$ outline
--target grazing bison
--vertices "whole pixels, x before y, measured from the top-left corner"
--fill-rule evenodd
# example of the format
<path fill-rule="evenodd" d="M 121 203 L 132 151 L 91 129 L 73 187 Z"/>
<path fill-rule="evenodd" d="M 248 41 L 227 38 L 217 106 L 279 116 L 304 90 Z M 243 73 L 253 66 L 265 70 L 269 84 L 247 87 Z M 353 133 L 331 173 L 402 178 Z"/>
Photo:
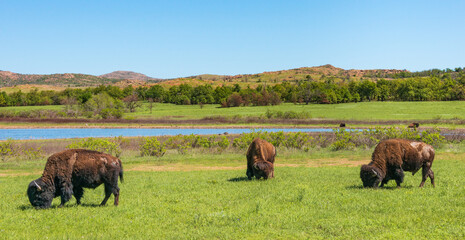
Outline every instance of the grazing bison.
<path fill-rule="evenodd" d="M 419 127 L 419 123 L 414 122 L 414 123 L 409 124 L 408 127 L 409 128 L 418 128 Z"/>
<path fill-rule="evenodd" d="M 422 167 L 422 181 L 419 187 L 423 187 L 427 177 L 430 177 L 433 187 L 435 186 L 434 179 L 434 174 L 431 168 L 435 154 L 433 147 L 425 143 L 400 139 L 390 139 L 381 142 L 377 145 L 372 155 L 372 161 L 367 165 L 363 165 L 361 168 L 360 175 L 364 187 L 377 187 L 380 182 L 382 188 L 389 180 L 394 179 L 399 187 L 403 181 L 404 175 L 404 171 L 412 172 L 412 176 Z"/>
<path fill-rule="evenodd" d="M 262 176 L 264 179 L 273 178 L 274 176 L 274 164 L 276 153 L 276 148 L 270 143 L 264 140 L 257 138 L 251 143 L 246 154 L 247 158 L 247 170 L 246 175 L 250 181 L 253 175 L 259 180 Z"/>
<path fill-rule="evenodd" d="M 28 187 L 27 193 L 30 202 L 34 207 L 41 208 L 47 208 L 51 206 L 53 198 L 60 196 L 61 198 L 60 208 L 74 195 L 79 206 L 84 192 L 84 188 L 95 188 L 103 183 L 105 188 L 105 197 L 100 205 L 105 205 L 112 193 L 115 196 L 114 205 L 118 205 L 119 198 L 118 175 L 123 182 L 123 171 L 121 161 L 117 158 L 108 154 L 95 151 L 80 149 L 70 149 L 51 155 L 48 159 L 43 173 L 41 177 L 31 182 Z"/>
<path fill-rule="evenodd" d="M 340 123 L 339 127 L 343 128 L 347 126 L 346 125 L 345 123 Z"/>

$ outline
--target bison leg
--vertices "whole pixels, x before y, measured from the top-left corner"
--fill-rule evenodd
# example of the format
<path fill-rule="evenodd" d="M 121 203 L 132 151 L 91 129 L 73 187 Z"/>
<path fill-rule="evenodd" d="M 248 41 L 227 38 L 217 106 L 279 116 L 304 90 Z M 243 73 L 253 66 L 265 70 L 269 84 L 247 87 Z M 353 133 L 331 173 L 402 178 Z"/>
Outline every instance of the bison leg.
<path fill-rule="evenodd" d="M 422 168 L 422 181 L 419 187 L 423 187 L 425 182 L 429 176 L 432 182 L 432 183 L 434 187 L 434 173 L 432 173 L 431 167 L 431 163 L 428 162 L 424 164 Z M 430 170 L 432 174 L 430 174 Z M 432 179 L 431 176 L 431 175 L 432 175 Z"/>
<path fill-rule="evenodd" d="M 404 170 L 403 172 L 402 168 L 398 168 L 400 169 L 396 169 L 395 174 L 395 180 L 398 188 L 400 188 L 400 184 L 403 182 L 404 178 Z"/>
<path fill-rule="evenodd" d="M 248 178 L 248 180 L 251 180 L 253 175 L 253 171 L 248 167 L 246 173 L 246 174 Z"/>
<path fill-rule="evenodd" d="M 71 183 L 63 182 L 61 188 L 61 203 L 59 206 L 59 207 L 63 207 L 65 203 L 69 201 L 71 198 L 73 194 L 73 186 Z"/>
<path fill-rule="evenodd" d="M 387 184 L 389 180 L 388 178 L 384 178 L 381 183 L 380 187 L 384 187 L 384 184 Z"/>
<path fill-rule="evenodd" d="M 101 202 L 100 206 L 102 206 L 106 205 L 106 203 L 111 195 L 113 191 L 113 187 L 112 189 L 111 185 L 105 183 L 105 187 L 104 185 L 105 191 L 105 197 L 103 201 Z"/>
<path fill-rule="evenodd" d="M 76 199 L 77 205 L 80 205 L 81 203 L 81 199 L 84 193 L 84 191 L 82 187 L 74 187 L 74 190 L 73 188 L 74 195 Z"/>
<path fill-rule="evenodd" d="M 430 178 L 431 182 L 433 186 L 434 187 L 435 187 L 434 178 L 434 173 L 430 168 L 429 170 L 429 174 L 428 175 Z"/>
<path fill-rule="evenodd" d="M 114 188 L 113 189 L 113 194 L 115 198 L 114 201 L 114 205 L 117 206 L 118 206 L 119 202 L 119 189 L 120 188 L 116 187 Z"/>
<path fill-rule="evenodd" d="M 106 203 L 111 195 L 112 193 L 115 197 L 114 204 L 116 207 L 119 203 L 119 190 L 120 190 L 118 186 L 117 185 L 115 186 L 109 184 L 105 184 L 105 197 L 103 201 L 102 201 L 100 205 L 102 206 L 106 205 Z"/>

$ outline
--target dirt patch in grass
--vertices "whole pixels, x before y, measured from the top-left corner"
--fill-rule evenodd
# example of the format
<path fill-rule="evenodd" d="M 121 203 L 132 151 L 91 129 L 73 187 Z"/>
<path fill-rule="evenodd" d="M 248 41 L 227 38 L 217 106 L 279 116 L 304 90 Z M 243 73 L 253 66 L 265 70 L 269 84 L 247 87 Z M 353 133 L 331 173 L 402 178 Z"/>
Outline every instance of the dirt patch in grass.
<path fill-rule="evenodd" d="M 138 171 L 142 171 L 149 172 L 153 171 L 157 172 L 170 171 L 202 171 L 225 170 L 237 170 L 246 169 L 245 161 L 244 163 L 236 166 L 210 166 L 187 164 L 171 164 L 163 165 L 143 164 L 131 165 L 131 167 L 124 170 L 125 172 Z M 364 164 L 367 164 L 372 160 L 368 159 L 361 159 L 351 160 L 347 158 L 321 158 L 319 159 L 311 159 L 297 163 L 275 163 L 275 168 L 284 167 L 308 167 L 312 168 L 317 167 L 337 166 L 352 167 L 358 167 Z M 21 172 L 10 170 L 0 170 L 0 177 L 7 177 L 22 176 L 35 175 L 40 176 L 43 171 L 25 172 Z M 442 153 L 439 156 L 439 160 L 443 160 L 456 159 L 457 153 Z M 292 162 L 292 159 L 286 160 Z"/>
<path fill-rule="evenodd" d="M 9 170 L 1 170 L 0 173 L 0 177 L 4 177 L 21 176 L 35 175 L 40 176 L 42 173 L 42 171 L 32 172 L 21 172 Z"/>
<path fill-rule="evenodd" d="M 235 170 L 246 169 L 246 165 L 242 164 L 239 166 L 210 166 L 188 165 L 160 165 L 143 164 L 134 166 L 126 171 L 198 171 L 221 170 Z M 369 159 L 359 160 L 339 159 L 333 159 L 315 159 L 309 160 L 305 162 L 299 163 L 276 163 L 275 166 L 276 168 L 283 167 L 313 167 L 336 166 L 340 166 L 355 167 L 360 166 L 369 162 Z"/>

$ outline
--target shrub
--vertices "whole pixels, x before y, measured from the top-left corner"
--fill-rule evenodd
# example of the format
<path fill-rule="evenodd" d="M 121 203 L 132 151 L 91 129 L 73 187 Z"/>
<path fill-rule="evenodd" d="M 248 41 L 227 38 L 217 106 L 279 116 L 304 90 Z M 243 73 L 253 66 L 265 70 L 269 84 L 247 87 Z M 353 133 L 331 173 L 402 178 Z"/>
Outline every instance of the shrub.
<path fill-rule="evenodd" d="M 265 114 L 264 117 L 268 119 L 305 119 L 310 118 L 310 113 L 302 111 L 303 112 L 287 111 L 273 111 L 268 109 Z"/>
<path fill-rule="evenodd" d="M 6 141 L 0 142 L 0 156 L 3 162 L 4 161 L 5 161 L 7 157 L 13 155 L 13 140 L 11 139 L 7 139 Z"/>
<path fill-rule="evenodd" d="M 190 140 L 189 136 L 191 136 L 192 135 L 185 136 L 181 135 L 177 135 L 169 138 L 168 139 L 166 142 L 166 146 L 170 149 L 176 149 L 179 153 L 184 154 L 185 154 L 189 151 L 188 150 L 192 148 L 192 143 Z"/>
<path fill-rule="evenodd" d="M 87 116 L 87 117 L 91 116 L 98 117 L 105 119 L 114 118 L 120 118 L 123 116 L 124 108 L 123 104 L 120 100 L 112 98 L 111 96 L 104 92 L 95 95 L 82 105 L 82 108 L 84 112 L 83 115 Z"/>
<path fill-rule="evenodd" d="M 215 146 L 215 136 L 205 137 L 199 137 L 198 135 L 197 139 L 197 143 L 200 147 L 205 148 L 213 148 L 211 147 Z"/>
<path fill-rule="evenodd" d="M 242 99 L 241 95 L 237 93 L 234 93 L 230 95 L 225 102 L 222 103 L 222 107 L 238 107 L 244 104 L 244 100 Z"/>
<path fill-rule="evenodd" d="M 229 147 L 230 143 L 229 139 L 226 137 L 224 136 L 223 135 L 219 141 L 217 141 L 216 145 L 218 146 L 220 151 L 223 151 Z"/>
<path fill-rule="evenodd" d="M 291 133 L 287 134 L 286 139 L 284 142 L 284 146 L 288 148 L 303 149 L 308 149 L 309 141 L 311 141 L 313 138 L 308 135 L 307 133 L 299 132 L 294 132 L 296 133 Z"/>
<path fill-rule="evenodd" d="M 165 144 L 166 143 L 160 143 L 156 137 L 146 137 L 140 146 L 140 150 L 141 156 L 151 156 L 160 157 L 164 155 L 166 151 Z"/>
<path fill-rule="evenodd" d="M 72 143 L 66 147 L 70 149 L 75 148 L 81 148 L 85 149 L 98 151 L 107 153 L 111 155 L 116 155 L 114 156 L 119 157 L 122 151 L 120 145 L 120 143 L 117 143 L 117 138 L 113 141 L 107 139 L 95 138 L 91 138 L 82 139 Z"/>
<path fill-rule="evenodd" d="M 21 156 L 23 159 L 30 160 L 40 159 L 44 157 L 44 153 L 42 150 L 42 146 L 40 146 L 36 148 L 27 148 L 21 149 Z"/>

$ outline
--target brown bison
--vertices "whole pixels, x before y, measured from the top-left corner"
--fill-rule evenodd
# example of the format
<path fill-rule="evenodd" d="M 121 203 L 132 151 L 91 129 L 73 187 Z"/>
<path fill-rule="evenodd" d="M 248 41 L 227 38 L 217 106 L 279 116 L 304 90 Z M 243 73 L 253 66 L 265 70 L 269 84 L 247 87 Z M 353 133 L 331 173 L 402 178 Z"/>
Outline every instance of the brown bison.
<path fill-rule="evenodd" d="M 253 140 L 249 147 L 246 155 L 247 157 L 247 170 L 246 174 L 249 180 L 254 176 L 259 180 L 262 176 L 264 179 L 273 178 L 274 176 L 274 164 L 276 153 L 276 148 L 270 143 L 264 140 L 258 138 Z"/>
<path fill-rule="evenodd" d="M 53 198 L 60 196 L 61 198 L 60 208 L 74 195 L 79 206 L 84 192 L 84 188 L 95 188 L 103 183 L 105 188 L 105 197 L 100 205 L 105 205 L 112 193 L 115 196 L 114 205 L 118 205 L 119 198 L 118 175 L 123 182 L 123 171 L 121 161 L 117 158 L 108 154 L 95 151 L 80 149 L 70 149 L 51 155 L 48 159 L 41 177 L 31 182 L 28 187 L 27 194 L 32 205 L 37 208 L 50 208 Z"/>
<path fill-rule="evenodd" d="M 431 168 L 435 154 L 433 147 L 422 142 L 412 141 L 401 139 L 388 139 L 380 142 L 376 147 L 372 155 L 372 161 L 367 165 L 363 165 L 361 168 L 360 175 L 364 187 L 377 187 L 380 182 L 382 188 L 389 180 L 394 179 L 399 187 L 403 181 L 404 175 L 404 171 L 412 172 L 412 176 L 422 167 L 422 181 L 420 185 L 422 188 L 428 176 L 429 177 L 434 188 L 435 185 L 434 180 L 434 174 Z"/>
<path fill-rule="evenodd" d="M 409 124 L 408 127 L 409 128 L 418 128 L 419 127 L 419 123 L 414 122 L 414 123 Z"/>

